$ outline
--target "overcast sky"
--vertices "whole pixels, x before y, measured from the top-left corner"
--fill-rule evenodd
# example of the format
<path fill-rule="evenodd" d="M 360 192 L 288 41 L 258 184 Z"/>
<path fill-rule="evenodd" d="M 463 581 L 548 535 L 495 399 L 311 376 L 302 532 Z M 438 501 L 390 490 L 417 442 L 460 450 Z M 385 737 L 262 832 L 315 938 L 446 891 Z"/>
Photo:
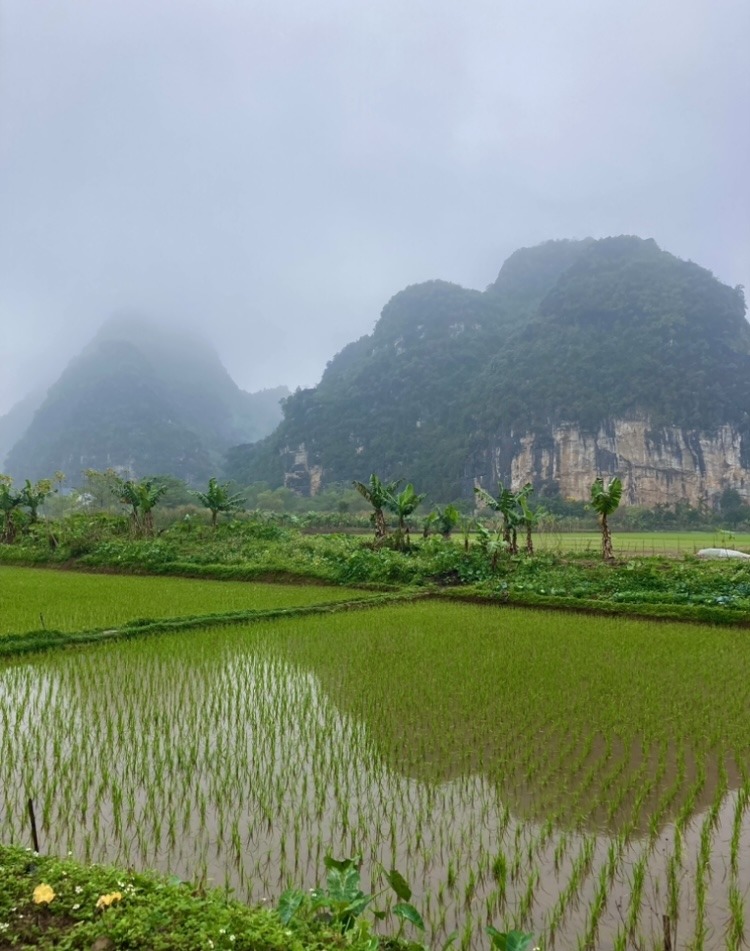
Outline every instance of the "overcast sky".
<path fill-rule="evenodd" d="M 551 238 L 628 233 L 654 238 L 663 248 L 704 265 L 729 284 L 750 284 L 750 2 L 744 0 L 180 0 L 0 0 L 0 312 L 3 358 L 0 371 L 0 413 L 34 384 L 50 379 L 112 313 L 130 311 L 206 329 L 236 381 L 247 389 L 315 384 L 333 353 L 372 328 L 385 302 L 405 285 L 437 277 L 483 290 L 513 250 Z"/>

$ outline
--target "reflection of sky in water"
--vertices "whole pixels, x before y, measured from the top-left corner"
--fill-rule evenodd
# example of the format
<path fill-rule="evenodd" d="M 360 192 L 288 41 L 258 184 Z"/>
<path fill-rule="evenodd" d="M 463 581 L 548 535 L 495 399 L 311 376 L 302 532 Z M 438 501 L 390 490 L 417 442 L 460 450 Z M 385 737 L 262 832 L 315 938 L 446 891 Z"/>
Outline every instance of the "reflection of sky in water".
<path fill-rule="evenodd" d="M 499 926 L 523 925 L 538 934 L 547 934 L 559 911 L 557 947 L 570 947 L 584 933 L 596 891 L 605 884 L 607 897 L 599 929 L 600 947 L 611 946 L 627 911 L 634 870 L 641 859 L 646 866 L 640 930 L 658 937 L 667 901 L 668 864 L 674 853 L 674 826 L 666 821 L 649 836 L 647 822 L 639 821 L 627 836 L 608 836 L 595 821 L 573 826 L 534 818 L 534 784 L 514 778 L 510 784 L 479 770 L 455 775 L 455 759 L 445 766 L 446 779 L 432 781 L 398 769 L 396 764 L 453 751 L 450 743 L 430 745 L 418 734 L 414 749 L 395 749 L 377 721 L 344 713 L 331 699 L 340 689 L 323 689 L 315 673 L 274 657 L 273 638 L 248 636 L 244 647 L 234 637 L 211 633 L 194 638 L 159 638 L 46 657 L 36 663 L 11 665 L 0 675 L 1 783 L 4 799 L 0 828 L 3 841 L 28 844 L 25 797 L 34 797 L 44 851 L 72 852 L 78 857 L 160 869 L 188 878 L 205 877 L 252 900 L 277 895 L 289 883 L 310 887 L 323 877 L 323 857 L 328 849 L 340 857 L 362 851 L 365 884 L 379 864 L 398 867 L 409 879 L 436 940 L 472 917 L 477 947 L 485 943 L 480 931 L 487 919 Z M 711 873 L 706 880 L 710 948 L 727 926 L 729 883 L 744 891 L 750 886 L 750 819 L 739 821 L 740 863 L 733 878 L 730 857 L 738 790 L 729 788 L 711 830 Z M 696 869 L 704 812 L 689 822 L 682 841 L 682 867 L 678 872 L 681 939 L 692 936 Z M 655 776 L 656 761 L 620 746 L 613 754 L 613 792 L 635 776 Z M 581 758 L 581 777 L 594 776 L 603 751 L 597 743 L 570 753 Z M 660 790 L 668 789 L 670 762 L 663 769 Z M 685 785 L 694 781 L 695 765 L 687 763 Z M 575 789 L 557 793 L 562 808 Z M 444 769 L 436 761 L 429 772 L 439 776 Z M 695 804 L 705 810 L 705 791 Z M 708 777 L 712 797 L 717 777 Z M 570 885 L 580 872 L 580 889 Z"/>

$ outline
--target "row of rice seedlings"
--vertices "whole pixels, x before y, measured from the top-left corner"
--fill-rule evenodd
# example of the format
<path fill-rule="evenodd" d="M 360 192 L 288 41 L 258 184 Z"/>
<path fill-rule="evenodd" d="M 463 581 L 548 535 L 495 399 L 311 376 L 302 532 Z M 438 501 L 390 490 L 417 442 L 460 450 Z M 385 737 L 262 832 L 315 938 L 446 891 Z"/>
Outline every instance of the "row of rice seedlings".
<path fill-rule="evenodd" d="M 665 806 L 654 786 L 665 775 L 664 737 L 654 719 L 640 733 L 644 751 L 631 770 L 630 752 L 638 720 L 600 695 L 589 706 L 559 690 L 555 655 L 537 671 L 546 701 L 510 714 L 496 704 L 497 679 L 462 685 L 445 673 L 419 667 L 420 690 L 374 665 L 372 637 L 381 657 L 402 652 L 409 631 L 399 630 L 400 618 L 435 620 L 434 608 L 386 612 L 394 631 L 389 642 L 369 621 L 349 617 L 273 625 L 263 631 L 210 633 L 191 639 L 167 638 L 47 659 L 42 664 L 10 666 L 1 677 L 0 783 L 19 792 L 1 821 L 3 838 L 25 836 L 24 795 L 32 793 L 41 808 L 47 845 L 125 864 L 155 865 L 188 877 L 210 878 L 251 899 L 269 898 L 291 883 L 311 885 L 319 880 L 325 851 L 363 853 L 366 876 L 381 863 L 401 868 L 420 889 L 431 929 L 438 936 L 460 927 L 463 943 L 480 946 L 486 920 L 509 927 L 518 922 L 535 931 L 546 946 L 621 939 L 615 905 L 633 899 L 636 932 L 650 933 L 643 915 L 645 882 L 667 881 L 666 862 L 649 850 L 656 838 L 639 839 L 652 800 L 666 822 L 677 800 L 698 808 L 708 769 L 703 746 L 695 746 L 696 779 Z M 622 829 L 614 839 L 581 825 L 582 836 L 565 826 L 566 816 L 604 810 L 621 790 Z M 478 665 L 475 650 L 498 650 L 481 625 L 472 639 L 470 624 L 465 646 L 451 640 L 450 668 L 464 675 Z M 621 759 L 605 739 L 601 758 L 608 768 L 592 771 L 598 749 L 591 726 L 601 735 L 623 714 Z M 550 769 L 572 792 L 537 797 L 517 771 L 526 767 L 539 786 Z M 451 609 L 439 622 L 452 631 L 487 613 Z M 645 869 L 642 883 L 625 881 L 624 861 L 628 848 Z M 450 710 L 454 729 L 441 729 L 440 711 L 428 705 L 432 689 Z M 418 628 L 427 652 L 436 651 L 432 630 Z M 553 806 L 540 822 L 534 818 L 542 800 Z M 735 734 L 733 747 L 743 761 L 741 737 Z M 471 656 L 457 663 L 456 652 L 466 646 Z M 506 649 L 526 649 L 517 635 Z M 690 888 L 674 899 L 685 907 Z M 657 690 L 643 692 L 660 704 Z M 408 649 L 423 649 L 412 636 Z M 686 729 L 677 746 L 690 743 Z M 693 813 L 684 812 L 683 832 Z M 506 782 L 502 769 L 516 770 Z"/>
<path fill-rule="evenodd" d="M 740 880 L 740 850 L 744 821 L 750 801 L 750 784 L 746 778 L 737 792 L 733 810 L 729 860 L 730 872 L 728 892 L 729 919 L 726 930 L 726 949 L 742 948 L 746 939 L 746 927 L 745 912 L 746 890 Z"/>

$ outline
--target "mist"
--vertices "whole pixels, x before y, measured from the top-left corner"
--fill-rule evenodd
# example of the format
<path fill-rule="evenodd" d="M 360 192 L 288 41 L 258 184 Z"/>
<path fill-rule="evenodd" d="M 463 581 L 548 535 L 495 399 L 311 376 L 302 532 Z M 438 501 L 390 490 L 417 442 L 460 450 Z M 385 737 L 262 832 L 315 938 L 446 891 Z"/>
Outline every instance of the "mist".
<path fill-rule="evenodd" d="M 622 6 L 594 0 L 524 3 L 519 0 L 350 4 L 341 0 L 276 4 L 249 0 L 133 0 L 123 5 L 94 0 L 0 0 L 0 302 L 5 358 L 0 383 L 0 412 L 56 375 L 114 313 L 135 312 L 209 336 L 235 380 L 246 389 L 315 384 L 336 350 L 371 330 L 386 300 L 406 285 L 437 277 L 480 289 L 494 280 L 504 259 L 517 248 L 553 238 L 637 234 L 710 269 L 728 285 L 750 284 L 750 188 L 748 184 L 750 76 L 746 53 L 750 8 L 744 0 L 638 0 Z"/>

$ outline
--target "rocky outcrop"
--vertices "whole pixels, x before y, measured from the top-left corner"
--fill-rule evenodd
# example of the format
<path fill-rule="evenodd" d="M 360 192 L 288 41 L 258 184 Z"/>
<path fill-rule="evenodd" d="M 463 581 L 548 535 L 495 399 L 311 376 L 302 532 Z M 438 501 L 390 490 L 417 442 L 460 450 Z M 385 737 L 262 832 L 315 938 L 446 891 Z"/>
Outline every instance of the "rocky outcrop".
<path fill-rule="evenodd" d="M 323 467 L 311 463 L 308 452 L 303 443 L 296 448 L 285 448 L 282 452 L 282 458 L 284 466 L 284 487 L 288 488 L 303 496 L 313 497 L 320 491 L 323 474 Z"/>
<path fill-rule="evenodd" d="M 623 504 L 652 507 L 685 499 L 692 505 L 714 504 L 726 488 L 736 490 L 745 502 L 750 502 L 750 454 L 746 436 L 730 425 L 725 425 L 710 434 L 672 427 L 652 428 L 647 418 L 611 420 L 594 432 L 585 432 L 576 424 L 561 424 L 541 433 L 501 438 L 476 460 L 473 481 L 493 492 L 498 480 L 517 488 L 528 482 L 569 499 L 588 500 L 592 481 L 598 475 L 619 475 L 623 482 Z"/>

